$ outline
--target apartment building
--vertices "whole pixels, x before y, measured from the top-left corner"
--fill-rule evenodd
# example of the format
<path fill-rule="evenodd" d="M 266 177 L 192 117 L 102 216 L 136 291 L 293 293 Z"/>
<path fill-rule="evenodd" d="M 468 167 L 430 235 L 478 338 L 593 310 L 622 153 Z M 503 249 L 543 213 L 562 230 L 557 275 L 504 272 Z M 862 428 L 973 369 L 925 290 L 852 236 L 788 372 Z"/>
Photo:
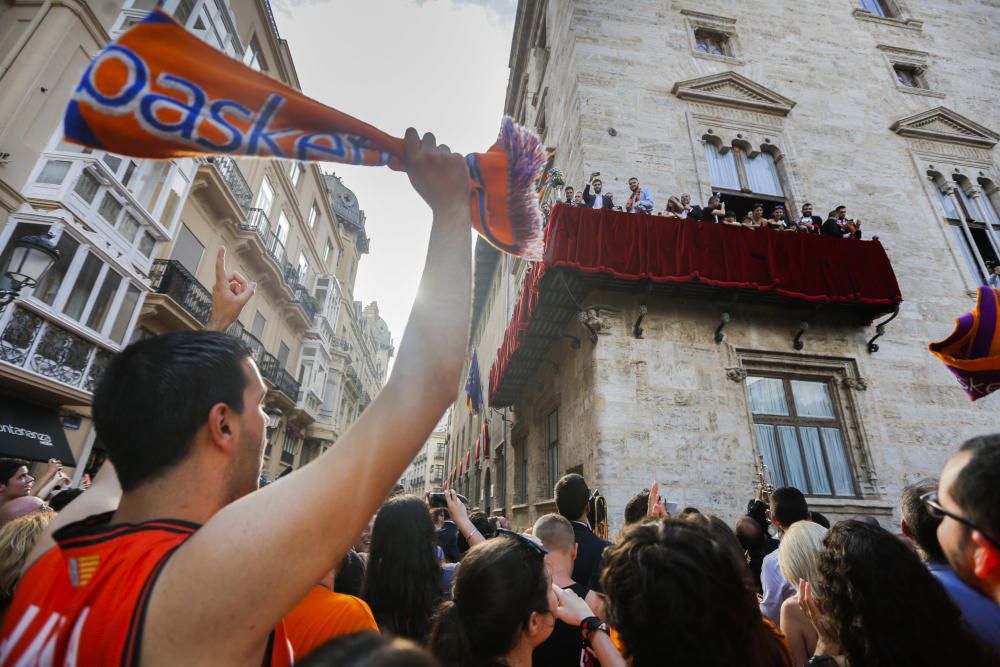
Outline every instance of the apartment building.
<path fill-rule="evenodd" d="M 111 356 L 132 340 L 169 331 L 201 329 L 210 315 L 216 248 L 228 248 L 227 267 L 258 283 L 257 292 L 229 332 L 247 343 L 268 386 L 269 438 L 263 477 L 270 480 L 320 454 L 355 419 L 382 385 L 393 351 L 391 336 L 374 303 L 364 308 L 352 301 L 357 267 L 369 244 L 358 199 L 336 177 L 324 174 L 317 165 L 288 161 L 217 158 L 162 161 L 138 160 L 71 145 L 61 140 L 61 114 L 70 93 L 88 61 L 104 43 L 140 19 L 156 4 L 147 0 L 126 0 L 124 6 L 44 4 L 34 13 L 17 2 L 0 10 L 0 51 L 9 54 L 0 66 L 0 151 L 9 157 L 0 163 L 0 261 L 7 261 L 18 238 L 51 232 L 60 257 L 33 289 L 27 288 L 0 312 L 0 416 L 52 435 L 61 457 L 77 464 L 76 477 L 98 468 L 105 455 L 88 417 L 92 390 Z M 300 87 L 287 43 L 281 39 L 267 0 L 168 0 L 163 8 L 194 33 L 231 56 L 293 87 Z M 52 454 L 24 441 L 0 441 L 33 460 L 45 460 Z"/>

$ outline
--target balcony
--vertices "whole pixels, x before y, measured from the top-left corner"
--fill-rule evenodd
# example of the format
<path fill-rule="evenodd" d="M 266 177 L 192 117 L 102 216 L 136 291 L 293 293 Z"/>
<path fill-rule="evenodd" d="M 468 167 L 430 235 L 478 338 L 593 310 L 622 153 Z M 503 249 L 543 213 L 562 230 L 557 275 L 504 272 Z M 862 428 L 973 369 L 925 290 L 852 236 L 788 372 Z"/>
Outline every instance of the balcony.
<path fill-rule="evenodd" d="M 245 329 L 245 327 L 238 321 L 232 325 L 228 331 L 230 335 L 240 338 L 248 347 L 261 375 L 271 388 L 276 389 L 282 394 L 283 406 L 288 409 L 296 407 L 300 391 L 300 386 L 293 376 L 280 366 L 277 358 L 267 352 L 261 341 Z"/>
<path fill-rule="evenodd" d="M 245 214 L 249 211 L 253 196 L 252 191 L 236 162 L 230 158 L 223 156 L 207 157 L 208 163 L 213 165 L 218 171 L 233 197 Z"/>
<path fill-rule="evenodd" d="M 523 288 L 490 374 L 490 405 L 497 408 L 513 405 L 534 373 L 574 317 L 580 320 L 580 334 L 572 339 L 589 338 L 594 345 L 600 340 L 587 312 L 580 308 L 591 292 L 617 292 L 636 297 L 686 300 L 693 304 L 717 303 L 724 316 L 714 335 L 718 344 L 734 303 L 764 305 L 786 312 L 789 319 L 805 323 L 789 344 L 797 350 L 804 348 L 800 336 L 809 329 L 809 319 L 824 324 L 836 321 L 837 326 L 863 328 L 878 317 L 898 312 L 902 297 L 889 259 L 880 242 L 736 227 L 692 220 L 678 220 L 556 205 L 545 231 L 545 260 L 532 265 L 524 279 Z M 629 333 L 641 338 L 644 309 Z M 872 343 L 881 332 L 868 342 L 869 353 L 878 350 Z M 706 339 L 712 341 L 712 329 L 707 330 Z"/>
<path fill-rule="evenodd" d="M 7 306 L 0 314 L 0 361 L 15 368 L 12 374 L 4 373 L 4 381 L 25 395 L 48 394 L 64 402 L 79 401 L 83 404 L 89 404 L 93 391 L 116 351 L 75 333 L 46 314 L 26 307 L 18 302 Z"/>
<path fill-rule="evenodd" d="M 144 322 L 147 326 L 152 323 L 161 331 L 198 330 L 208 323 L 211 315 L 212 303 L 211 293 L 177 260 L 154 260 L 150 274 L 152 293 L 148 295 L 144 304 Z"/>

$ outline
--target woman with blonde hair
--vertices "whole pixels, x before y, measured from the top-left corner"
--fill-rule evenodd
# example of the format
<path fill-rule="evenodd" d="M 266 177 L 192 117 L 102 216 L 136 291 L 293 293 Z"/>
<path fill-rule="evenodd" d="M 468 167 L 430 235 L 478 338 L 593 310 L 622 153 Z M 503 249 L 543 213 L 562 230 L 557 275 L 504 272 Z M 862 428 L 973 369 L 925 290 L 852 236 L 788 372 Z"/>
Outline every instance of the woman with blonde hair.
<path fill-rule="evenodd" d="M 781 539 L 778 551 L 778 559 L 781 572 L 787 581 L 797 588 L 799 580 L 804 580 L 813 585 L 818 577 L 818 566 L 820 553 L 824 550 L 823 540 L 828 530 L 812 521 L 798 521 L 788 528 Z M 810 621 L 801 610 L 799 604 L 799 593 L 783 601 L 780 612 L 780 627 L 786 636 L 792 655 L 795 666 L 805 665 L 813 654 L 818 640 L 818 636 Z"/>
<path fill-rule="evenodd" d="M 52 511 L 38 511 L 12 520 L 0 527 L 0 618 L 4 615 L 13 597 L 15 588 L 20 578 L 25 561 L 36 541 L 56 513 Z"/>

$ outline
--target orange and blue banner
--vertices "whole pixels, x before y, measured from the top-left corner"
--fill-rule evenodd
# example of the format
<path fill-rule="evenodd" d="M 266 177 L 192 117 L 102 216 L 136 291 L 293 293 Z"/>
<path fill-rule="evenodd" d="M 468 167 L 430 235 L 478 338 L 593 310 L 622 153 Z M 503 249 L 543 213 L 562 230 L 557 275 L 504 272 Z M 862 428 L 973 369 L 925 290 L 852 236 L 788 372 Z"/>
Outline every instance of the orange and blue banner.
<path fill-rule="evenodd" d="M 157 9 L 100 51 L 88 67 L 67 108 L 64 122 L 66 140 L 115 153 L 142 158 L 173 158 L 206 155 L 292 159 L 302 161 L 333 162 L 407 170 L 404 142 L 355 118 L 324 105 L 218 51 Z M 475 230 L 499 250 L 536 260 L 541 258 L 542 224 L 534 187 L 547 155 L 537 137 L 505 117 L 496 143 L 486 152 L 466 155 L 471 187 L 470 210 Z"/>
<path fill-rule="evenodd" d="M 976 309 L 957 318 L 954 332 L 945 340 L 929 345 L 930 351 L 941 360 L 956 377 L 969 398 L 974 401 L 1000 389 L 1000 330 L 998 326 L 998 314 L 1000 310 L 1000 291 L 987 286 L 979 286 Z"/>

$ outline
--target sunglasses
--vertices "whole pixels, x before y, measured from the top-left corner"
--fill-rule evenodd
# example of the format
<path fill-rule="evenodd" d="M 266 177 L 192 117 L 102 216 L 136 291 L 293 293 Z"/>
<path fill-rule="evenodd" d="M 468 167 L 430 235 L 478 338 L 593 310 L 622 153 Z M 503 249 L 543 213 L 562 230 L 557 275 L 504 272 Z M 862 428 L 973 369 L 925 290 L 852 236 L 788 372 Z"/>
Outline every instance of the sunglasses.
<path fill-rule="evenodd" d="M 928 508 L 930 515 L 935 518 L 940 519 L 948 517 L 974 530 L 978 531 L 992 544 L 1000 549 L 1000 544 L 986 533 L 984 530 L 965 518 L 947 510 L 938 502 L 938 491 L 931 491 L 921 495 L 920 499 Z"/>
<path fill-rule="evenodd" d="M 543 557 L 549 553 L 549 551 L 534 541 L 515 531 L 503 528 L 498 528 L 496 534 L 511 537 L 528 546 L 534 551 Z"/>

